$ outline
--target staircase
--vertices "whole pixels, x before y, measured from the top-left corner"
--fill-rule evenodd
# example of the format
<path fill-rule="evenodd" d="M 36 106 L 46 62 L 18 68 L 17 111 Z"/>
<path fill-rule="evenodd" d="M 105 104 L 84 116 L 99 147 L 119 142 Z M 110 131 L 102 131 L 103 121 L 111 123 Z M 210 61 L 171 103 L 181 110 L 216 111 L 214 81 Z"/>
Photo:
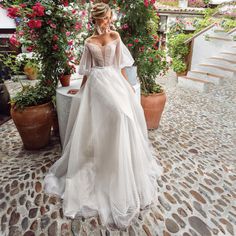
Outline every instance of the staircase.
<path fill-rule="evenodd" d="M 230 78 L 236 77 L 236 41 L 233 40 L 236 34 L 236 29 L 231 30 L 230 32 L 226 32 L 222 29 L 218 29 L 214 24 L 213 26 L 204 31 L 191 39 L 192 47 L 192 60 L 191 67 L 186 76 L 182 76 L 178 77 L 178 86 L 192 89 L 197 90 L 201 92 L 208 92 L 212 85 L 221 85 L 226 80 Z"/>

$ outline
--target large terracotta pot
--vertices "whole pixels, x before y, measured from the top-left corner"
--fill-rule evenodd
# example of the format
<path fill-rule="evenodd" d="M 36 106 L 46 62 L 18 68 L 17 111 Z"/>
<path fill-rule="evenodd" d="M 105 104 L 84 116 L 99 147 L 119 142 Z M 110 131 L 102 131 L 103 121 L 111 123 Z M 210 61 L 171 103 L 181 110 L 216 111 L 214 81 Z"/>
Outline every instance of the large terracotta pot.
<path fill-rule="evenodd" d="M 143 108 L 146 121 L 148 130 L 149 129 L 154 129 L 158 128 L 162 113 L 163 112 L 166 100 L 166 96 L 164 92 L 161 93 L 151 94 L 147 96 L 142 95 L 141 98 L 141 104 Z"/>
<path fill-rule="evenodd" d="M 70 81 L 71 75 L 62 75 L 59 79 L 62 86 L 65 87 L 69 86 L 70 85 Z"/>
<path fill-rule="evenodd" d="M 11 110 L 11 115 L 13 120 L 22 139 L 25 149 L 32 150 L 40 149 L 48 144 L 50 140 L 51 129 L 52 123 L 52 118 L 53 106 L 51 102 L 36 106 L 27 107 L 22 110 L 15 109 L 14 106 Z"/>

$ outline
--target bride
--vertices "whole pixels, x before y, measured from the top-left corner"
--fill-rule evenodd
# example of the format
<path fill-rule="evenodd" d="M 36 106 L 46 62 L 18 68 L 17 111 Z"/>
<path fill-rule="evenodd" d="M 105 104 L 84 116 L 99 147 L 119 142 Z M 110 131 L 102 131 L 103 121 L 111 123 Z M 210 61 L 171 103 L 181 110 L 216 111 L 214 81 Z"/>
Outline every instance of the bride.
<path fill-rule="evenodd" d="M 151 204 L 157 195 L 157 184 L 156 179 L 162 174 L 162 169 L 155 158 L 153 150 L 147 135 L 147 129 L 142 108 L 136 98 L 131 86 L 127 80 L 124 67 L 133 65 L 134 61 L 130 53 L 123 43 L 118 33 L 110 30 L 111 11 L 108 5 L 103 3 L 97 3 L 92 8 L 91 13 L 95 26 L 95 33 L 85 41 L 84 51 L 80 62 L 79 73 L 84 75 L 80 90 L 69 90 L 75 95 L 72 102 L 63 150 L 62 157 L 53 164 L 45 178 L 45 192 L 59 195 L 63 200 L 63 207 L 64 215 L 73 218 L 79 216 L 88 217 L 99 215 L 102 224 L 109 226 L 115 225 L 119 228 L 126 228 L 141 209 Z"/>

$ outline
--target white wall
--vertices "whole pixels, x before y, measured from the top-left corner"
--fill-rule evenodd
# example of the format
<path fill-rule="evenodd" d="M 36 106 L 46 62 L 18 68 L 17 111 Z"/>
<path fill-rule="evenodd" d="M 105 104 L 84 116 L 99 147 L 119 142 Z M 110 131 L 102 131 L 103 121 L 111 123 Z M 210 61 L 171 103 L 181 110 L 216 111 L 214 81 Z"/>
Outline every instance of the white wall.
<path fill-rule="evenodd" d="M 0 29 L 10 29 L 14 28 L 12 29 L 16 28 L 16 26 L 15 21 L 7 16 L 7 11 L 1 8 L 0 9 Z"/>
<path fill-rule="evenodd" d="M 220 4 L 226 2 L 234 2 L 231 0 L 211 0 L 210 3 L 213 4 Z"/>

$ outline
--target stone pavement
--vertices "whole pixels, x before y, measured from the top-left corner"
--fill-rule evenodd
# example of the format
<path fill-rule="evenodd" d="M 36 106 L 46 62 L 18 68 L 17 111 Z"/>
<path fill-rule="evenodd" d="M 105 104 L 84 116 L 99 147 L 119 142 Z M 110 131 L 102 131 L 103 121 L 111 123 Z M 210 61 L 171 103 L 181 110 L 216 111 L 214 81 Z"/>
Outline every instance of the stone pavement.
<path fill-rule="evenodd" d="M 24 150 L 19 136 L 13 123 L 9 121 L 0 127 L 0 235 L 20 236 L 18 235 L 31 236 L 35 235 L 44 236 L 70 235 L 129 236 L 139 235 L 168 236 L 185 236 L 236 235 L 236 78 L 226 81 L 224 85 L 213 88 L 210 92 L 203 94 L 177 87 L 172 76 L 158 80 L 166 88 L 168 99 L 159 129 L 149 132 L 150 139 L 156 151 L 156 156 L 166 171 L 158 182 L 159 186 L 159 197 L 151 207 L 144 210 L 134 219 L 131 226 L 126 231 L 110 230 L 101 225 L 99 218 L 94 217 L 87 219 L 82 218 L 71 221 L 63 216 L 60 199 L 55 196 L 49 196 L 43 193 L 43 179 L 48 169 L 56 159 L 60 157 L 61 149 L 57 138 L 53 137 L 50 146 L 40 151 L 28 151 Z M 9 85 L 11 93 L 15 91 L 14 86 Z"/>

